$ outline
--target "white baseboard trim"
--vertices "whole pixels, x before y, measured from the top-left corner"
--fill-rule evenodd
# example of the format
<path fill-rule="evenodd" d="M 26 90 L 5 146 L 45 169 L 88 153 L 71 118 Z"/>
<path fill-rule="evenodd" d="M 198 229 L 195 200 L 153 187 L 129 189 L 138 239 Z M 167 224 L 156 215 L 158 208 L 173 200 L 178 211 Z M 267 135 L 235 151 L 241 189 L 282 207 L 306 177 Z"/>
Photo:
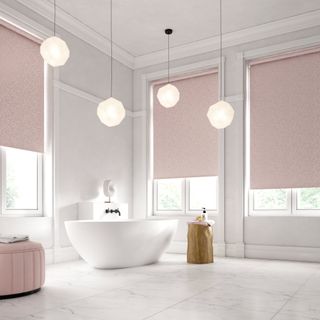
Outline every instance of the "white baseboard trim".
<path fill-rule="evenodd" d="M 225 256 L 227 257 L 244 258 L 245 256 L 245 247 L 243 243 L 235 243 L 233 244 L 226 244 L 226 252 Z"/>
<path fill-rule="evenodd" d="M 187 241 L 172 241 L 172 242 L 169 247 L 166 251 L 168 253 L 186 254 L 187 252 Z M 215 243 L 214 246 L 214 255 L 220 257 L 224 257 L 225 255 L 225 244 L 223 243 Z"/>
<path fill-rule="evenodd" d="M 78 254 L 73 247 L 60 247 L 62 248 L 46 249 L 45 250 L 46 264 L 51 264 L 64 262 L 77 260 L 80 258 Z"/>
<path fill-rule="evenodd" d="M 280 246 L 256 245 L 246 244 L 245 247 L 245 257 L 248 258 L 266 259 L 287 260 L 293 261 L 312 262 L 320 262 L 320 248 L 310 247 L 302 247 Z"/>

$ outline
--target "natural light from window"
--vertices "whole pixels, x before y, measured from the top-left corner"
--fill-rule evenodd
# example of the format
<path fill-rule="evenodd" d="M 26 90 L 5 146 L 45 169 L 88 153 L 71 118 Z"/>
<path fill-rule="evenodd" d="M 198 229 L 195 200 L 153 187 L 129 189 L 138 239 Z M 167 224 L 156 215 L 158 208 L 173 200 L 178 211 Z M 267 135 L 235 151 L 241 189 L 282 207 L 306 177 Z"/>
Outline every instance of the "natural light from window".
<path fill-rule="evenodd" d="M 320 188 L 307 188 L 303 189 L 297 189 L 297 209 L 304 210 L 320 210 Z"/>
<path fill-rule="evenodd" d="M 287 203 L 288 191 L 285 189 L 272 189 L 268 190 L 255 190 L 253 194 L 253 204 L 254 210 L 283 210 L 287 209 Z"/>
<path fill-rule="evenodd" d="M 181 179 L 160 179 L 162 180 L 158 180 L 157 187 L 158 192 L 157 193 L 157 209 L 161 211 L 172 210 L 181 210 L 182 208 L 182 188 L 181 183 L 182 183 Z"/>
<path fill-rule="evenodd" d="M 208 210 L 217 210 L 217 177 L 202 177 L 198 178 L 189 178 L 189 188 L 190 192 L 189 201 L 189 206 L 190 210 L 199 210 L 204 207 Z"/>
<path fill-rule="evenodd" d="M 194 177 L 192 178 L 166 179 L 158 179 L 154 181 L 154 191 L 155 211 L 166 213 L 170 213 L 183 214 L 188 213 L 193 214 L 202 212 L 202 208 L 205 208 L 209 211 L 217 211 L 218 203 L 217 199 L 218 193 L 218 177 Z"/>
<path fill-rule="evenodd" d="M 9 148 L 5 148 L 6 175 L 6 190 L 5 188 L 6 196 L 6 210 L 38 210 L 38 157 L 37 153 L 33 152 Z"/>

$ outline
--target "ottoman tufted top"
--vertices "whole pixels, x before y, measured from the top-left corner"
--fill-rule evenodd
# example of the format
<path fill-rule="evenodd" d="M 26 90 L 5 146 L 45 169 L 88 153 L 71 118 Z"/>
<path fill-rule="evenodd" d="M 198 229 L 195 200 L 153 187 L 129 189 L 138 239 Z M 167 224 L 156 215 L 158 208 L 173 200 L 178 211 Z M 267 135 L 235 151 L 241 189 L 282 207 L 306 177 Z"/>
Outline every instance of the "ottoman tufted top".
<path fill-rule="evenodd" d="M 30 241 L 22 241 L 20 242 L 19 242 L 7 244 L 0 243 L 0 254 L 14 253 L 23 252 L 37 251 L 42 250 L 42 247 L 40 243 L 38 243 Z"/>

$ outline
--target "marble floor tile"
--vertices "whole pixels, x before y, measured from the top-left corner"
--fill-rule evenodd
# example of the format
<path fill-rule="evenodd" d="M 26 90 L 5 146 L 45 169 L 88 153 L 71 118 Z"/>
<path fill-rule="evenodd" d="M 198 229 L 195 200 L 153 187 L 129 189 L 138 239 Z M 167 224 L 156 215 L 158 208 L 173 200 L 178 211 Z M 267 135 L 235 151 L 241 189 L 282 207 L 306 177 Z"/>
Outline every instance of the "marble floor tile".
<path fill-rule="evenodd" d="M 246 259 L 218 258 L 214 264 L 199 265 L 187 264 L 185 255 L 164 255 L 158 264 L 132 268 L 112 270 L 101 270 L 93 269 L 81 260 L 77 261 L 47 266 L 45 287 L 37 294 L 21 298 L 0 301 L 0 320 L 125 320 L 174 320 L 178 319 L 187 320 L 217 320 L 249 319 L 260 320 L 268 319 L 283 320 L 320 319 L 320 264 L 262 260 Z"/>

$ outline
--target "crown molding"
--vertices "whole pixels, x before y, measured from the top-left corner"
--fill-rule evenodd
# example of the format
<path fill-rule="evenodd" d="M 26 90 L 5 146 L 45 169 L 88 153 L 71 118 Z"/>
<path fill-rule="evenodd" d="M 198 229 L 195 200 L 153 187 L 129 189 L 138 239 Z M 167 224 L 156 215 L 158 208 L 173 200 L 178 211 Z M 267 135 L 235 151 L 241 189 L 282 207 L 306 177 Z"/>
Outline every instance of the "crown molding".
<path fill-rule="evenodd" d="M 45 39 L 47 37 L 51 34 L 51 31 L 47 28 L 31 19 L 27 17 L 23 14 L 5 4 L 0 2 L 0 18 L 7 22 L 19 27 L 27 32 L 32 34 L 37 37 L 41 39 Z"/>
<path fill-rule="evenodd" d="M 105 53 L 110 51 L 110 40 L 102 36 L 88 27 L 83 23 L 73 17 L 64 11 L 57 7 L 56 11 L 57 13 L 58 26 L 71 33 L 82 40 L 90 44 L 99 50 Z M 17 2 L 40 15 L 50 21 L 52 20 L 52 5 L 47 1 L 39 1 L 36 5 L 31 1 L 20 0 L 16 0 Z M 129 68 L 133 69 L 134 65 L 134 56 L 129 53 L 115 44 L 113 44 L 113 55 L 115 59 Z"/>
<path fill-rule="evenodd" d="M 316 10 L 311 12 L 284 19 L 245 29 L 225 34 L 223 37 L 223 47 L 226 48 L 272 37 L 313 27 L 320 26 L 320 10 Z M 219 37 L 218 36 L 176 47 L 172 47 L 170 50 L 171 58 L 172 60 L 184 58 L 217 50 L 219 47 Z M 165 62 L 167 59 L 167 50 L 163 50 L 136 57 L 134 61 L 134 69 L 137 69 Z"/>
<path fill-rule="evenodd" d="M 316 10 L 310 12 L 276 21 L 233 32 L 224 35 L 223 44 L 224 48 L 238 45 L 301 30 L 318 26 L 320 26 L 320 10 Z M 110 41 L 81 22 L 57 7 L 58 23 L 59 26 L 103 52 L 110 50 Z M 167 50 L 162 50 L 152 53 L 135 57 L 124 49 L 114 45 L 114 58 L 126 66 L 132 69 L 138 69 L 165 62 L 167 59 Z M 185 58 L 214 51 L 219 48 L 219 36 L 214 37 L 202 40 L 171 48 L 171 59 L 174 60 Z M 40 1 L 35 4 L 33 1 L 16 0 L 21 5 L 39 14 L 48 20 L 52 20 L 52 5 L 47 1 Z M 28 21 L 22 18 L 24 13 L 16 12 L 15 16 L 19 16 L 21 21 Z M 8 7 L 4 11 L 8 9 L 11 14 L 14 10 Z"/>

